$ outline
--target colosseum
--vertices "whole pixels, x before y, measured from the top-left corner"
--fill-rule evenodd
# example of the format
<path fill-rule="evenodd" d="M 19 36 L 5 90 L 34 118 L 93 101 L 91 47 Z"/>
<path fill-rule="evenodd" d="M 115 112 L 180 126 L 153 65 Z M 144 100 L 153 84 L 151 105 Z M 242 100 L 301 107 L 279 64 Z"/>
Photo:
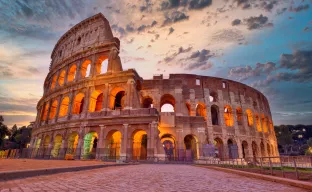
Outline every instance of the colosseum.
<path fill-rule="evenodd" d="M 49 72 L 44 83 L 44 93 L 37 106 L 37 115 L 30 145 L 33 157 L 56 158 L 60 159 L 67 158 L 80 159 L 84 158 L 109 159 L 131 159 L 142 160 L 151 158 L 175 160 L 191 160 L 210 158 L 231 159 L 274 156 L 278 156 L 277 144 L 268 100 L 262 93 L 249 86 L 228 79 L 190 74 L 170 74 L 168 79 L 160 75 L 154 75 L 152 79 L 142 79 L 135 69 L 124 70 L 119 56 L 120 42 L 118 38 L 114 37 L 108 20 L 100 13 L 82 21 L 70 29 L 59 39 L 52 52 Z"/>

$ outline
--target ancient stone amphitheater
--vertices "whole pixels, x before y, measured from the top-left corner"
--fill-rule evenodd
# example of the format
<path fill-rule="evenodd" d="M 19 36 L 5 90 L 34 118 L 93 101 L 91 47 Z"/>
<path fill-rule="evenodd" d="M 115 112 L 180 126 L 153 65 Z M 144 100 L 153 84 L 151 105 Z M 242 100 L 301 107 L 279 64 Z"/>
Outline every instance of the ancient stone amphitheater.
<path fill-rule="evenodd" d="M 169 78 L 163 78 L 163 75 L 154 75 L 152 79 L 142 79 L 135 69 L 123 70 L 119 55 L 120 45 L 119 39 L 113 36 L 109 23 L 105 17 L 100 13 L 80 22 L 63 35 L 56 44 L 51 55 L 51 60 L 50 70 L 44 82 L 44 93 L 37 106 L 37 116 L 31 142 L 32 153 L 33 157 L 61 158 L 84 158 L 131 159 L 166 158 L 170 160 L 190 160 L 211 157 L 223 159 L 231 159 L 279 155 L 268 101 L 262 93 L 246 85 L 230 80 L 215 77 L 201 76 L 193 74 L 170 74 Z"/>

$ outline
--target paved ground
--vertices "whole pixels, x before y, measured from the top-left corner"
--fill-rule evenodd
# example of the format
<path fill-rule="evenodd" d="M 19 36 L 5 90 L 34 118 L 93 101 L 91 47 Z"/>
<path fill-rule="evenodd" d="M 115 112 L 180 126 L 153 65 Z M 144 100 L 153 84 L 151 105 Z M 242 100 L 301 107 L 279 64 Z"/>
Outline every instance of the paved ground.
<path fill-rule="evenodd" d="M 82 166 L 93 165 L 104 164 L 104 162 L 100 161 L 92 161 L 64 160 L 46 160 L 26 159 L 0 159 L 0 172 L 11 171 L 18 170 L 39 169 L 66 167 Z"/>
<path fill-rule="evenodd" d="M 186 165 L 144 165 L 132 165 L 120 167 L 111 167 L 78 172 L 64 173 L 9 181 L 0 183 L 1 191 L 48 191 L 104 191 L 106 192 L 129 191 L 200 191 L 204 192 L 215 191 L 214 192 L 229 191 L 233 192 L 238 191 L 247 191 L 245 192 L 255 191 L 259 192 L 263 191 L 286 192 L 299 192 L 305 190 L 284 185 L 266 181 L 254 179 L 208 169 Z"/>

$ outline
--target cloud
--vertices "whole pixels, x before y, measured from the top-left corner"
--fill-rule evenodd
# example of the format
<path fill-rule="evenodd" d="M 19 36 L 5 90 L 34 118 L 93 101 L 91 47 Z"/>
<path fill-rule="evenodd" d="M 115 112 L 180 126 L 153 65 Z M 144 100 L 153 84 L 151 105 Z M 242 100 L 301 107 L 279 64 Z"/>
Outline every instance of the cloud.
<path fill-rule="evenodd" d="M 236 19 L 234 20 L 233 20 L 231 24 L 232 24 L 232 26 L 240 25 L 241 24 L 241 20 L 240 19 Z"/>
<path fill-rule="evenodd" d="M 180 6 L 186 6 L 187 2 L 187 0 L 166 0 L 168 1 L 164 1 L 159 5 L 161 6 L 160 9 L 163 10 L 169 9 L 176 8 Z"/>
<path fill-rule="evenodd" d="M 213 63 L 209 62 L 208 63 L 209 58 L 213 57 L 215 55 L 211 54 L 210 50 L 204 49 L 203 48 L 200 52 L 199 50 L 197 51 L 192 53 L 186 60 L 190 61 L 189 62 L 188 64 L 185 64 L 185 70 L 193 70 L 197 69 L 204 70 L 211 68 L 213 65 Z"/>
<path fill-rule="evenodd" d="M 178 11 L 174 11 L 170 14 L 166 14 L 165 17 L 165 19 L 163 23 L 163 26 L 174 23 L 180 22 L 184 20 L 188 20 L 189 19 L 189 15 L 188 17 L 185 13 Z"/>
<path fill-rule="evenodd" d="M 277 4 L 277 1 L 275 0 L 272 1 L 268 2 L 265 1 L 260 3 L 260 8 L 261 6 L 264 10 L 269 11 L 270 11 L 275 7 L 273 6 Z"/>
<path fill-rule="evenodd" d="M 168 1 L 163 1 L 160 5 L 160 10 L 164 10 L 176 8 L 183 7 L 187 7 L 188 5 L 188 9 L 193 10 L 195 10 L 202 9 L 211 5 L 212 4 L 212 0 L 166 0 Z"/>
<path fill-rule="evenodd" d="M 189 5 L 189 9 L 202 9 L 211 5 L 212 4 L 212 0 L 190 0 Z"/>
<path fill-rule="evenodd" d="M 276 64 L 272 62 L 268 62 L 264 64 L 258 63 L 256 65 L 254 69 L 252 66 L 238 67 L 236 67 L 232 68 L 229 72 L 229 76 L 232 77 L 237 77 L 239 81 L 245 80 L 251 77 L 254 77 L 264 75 L 268 75 L 272 73 L 272 72 L 276 70 Z"/>
<path fill-rule="evenodd" d="M 122 27 L 118 26 L 117 24 L 113 24 L 111 27 L 111 29 L 119 33 L 120 35 L 121 36 L 127 35 L 126 34 L 126 30 Z"/>
<path fill-rule="evenodd" d="M 170 26 L 169 31 L 168 35 L 172 34 L 174 32 L 174 28 L 171 27 Z"/>
<path fill-rule="evenodd" d="M 243 9 L 247 9 L 251 7 L 251 5 L 249 1 L 250 0 L 236 0 L 232 1 L 235 3 L 236 2 L 237 3 L 237 7 L 241 7 Z"/>
<path fill-rule="evenodd" d="M 268 17 L 264 16 L 262 14 L 258 17 L 250 17 L 246 19 L 245 18 L 246 25 L 247 23 L 247 28 L 250 30 L 257 29 L 261 28 L 265 26 L 265 23 L 266 25 L 268 21 Z"/>
<path fill-rule="evenodd" d="M 299 12 L 303 11 L 308 10 L 310 6 L 308 5 L 310 4 L 306 4 L 304 5 L 300 5 L 297 7 L 290 7 L 289 11 L 292 12 Z"/>
<path fill-rule="evenodd" d="M 185 49 L 186 48 L 180 47 L 179 48 L 177 51 L 170 55 L 165 57 L 163 60 L 158 62 L 159 63 L 168 63 L 172 61 L 179 55 L 183 53 L 186 53 L 192 50 L 192 47 L 189 47 Z"/>

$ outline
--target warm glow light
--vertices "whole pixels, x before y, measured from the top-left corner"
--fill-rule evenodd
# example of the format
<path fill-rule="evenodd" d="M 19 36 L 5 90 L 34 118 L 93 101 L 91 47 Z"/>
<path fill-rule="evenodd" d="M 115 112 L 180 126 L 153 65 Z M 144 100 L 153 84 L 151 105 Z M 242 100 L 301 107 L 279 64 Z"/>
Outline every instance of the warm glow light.
<path fill-rule="evenodd" d="M 161 112 L 174 112 L 174 107 L 170 104 L 164 104 L 161 108 Z"/>

